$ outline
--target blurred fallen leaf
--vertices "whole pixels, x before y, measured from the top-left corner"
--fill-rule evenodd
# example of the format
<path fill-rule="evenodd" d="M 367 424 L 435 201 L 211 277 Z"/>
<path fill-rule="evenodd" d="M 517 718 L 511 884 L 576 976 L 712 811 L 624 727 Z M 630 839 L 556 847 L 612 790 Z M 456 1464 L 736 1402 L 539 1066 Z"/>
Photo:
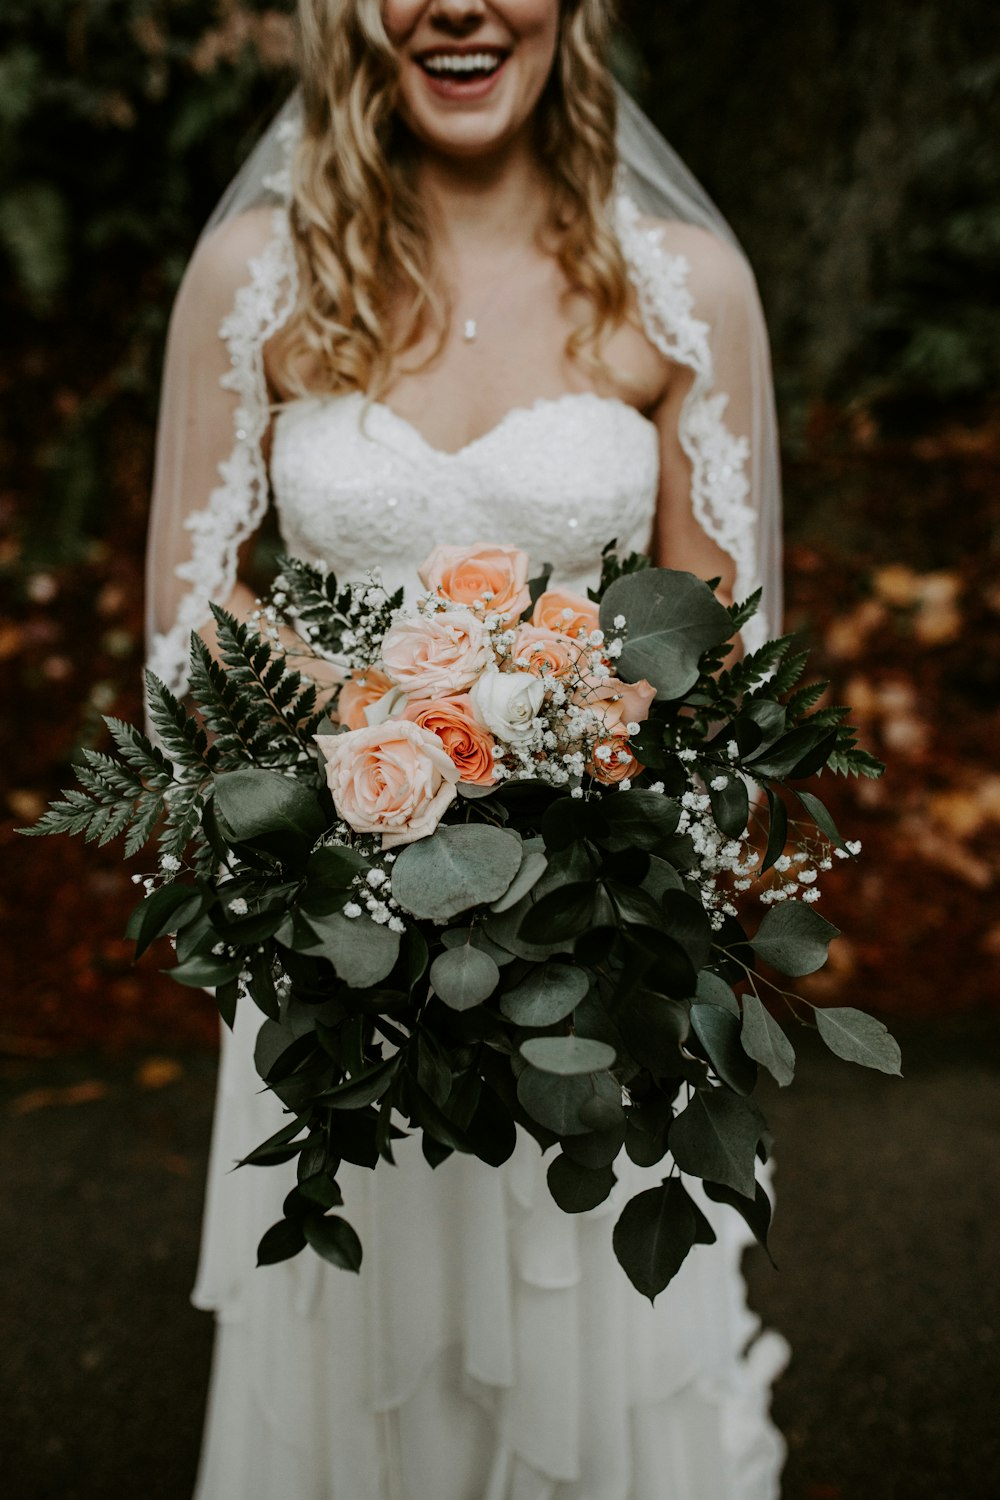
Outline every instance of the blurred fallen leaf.
<path fill-rule="evenodd" d="M 148 1090 L 157 1090 L 177 1082 L 183 1075 L 183 1068 L 177 1061 L 168 1058 L 154 1057 L 145 1060 L 136 1071 L 135 1082 L 140 1088 Z"/>
<path fill-rule="evenodd" d="M 0 626 L 0 661 L 9 659 L 17 655 L 21 648 L 22 642 L 22 634 L 20 629 L 15 625 L 3 622 Z"/>
<path fill-rule="evenodd" d="M 7 804 L 14 816 L 25 823 L 32 823 L 40 817 L 46 808 L 46 800 L 40 793 L 27 789 L 11 789 L 7 794 Z"/>
<path fill-rule="evenodd" d="M 972 791 L 953 789 L 932 794 L 928 801 L 928 811 L 932 819 L 957 838 L 966 839 L 978 833 L 985 822 L 985 810 L 978 796 Z"/>
<path fill-rule="evenodd" d="M 825 635 L 826 648 L 834 657 L 849 660 L 861 655 L 871 635 L 886 624 L 887 615 L 885 606 L 877 600 L 871 599 L 862 602 L 846 615 L 839 617 L 832 622 Z"/>
<path fill-rule="evenodd" d="M 920 596 L 920 575 L 913 569 L 903 564 L 890 564 L 875 570 L 872 581 L 876 596 L 885 603 L 898 608 L 905 608 L 915 604 Z"/>
<path fill-rule="evenodd" d="M 103 1100 L 108 1094 L 107 1085 L 99 1080 L 89 1080 L 78 1084 L 62 1087 L 45 1087 L 36 1089 L 19 1096 L 12 1101 L 9 1111 L 16 1116 L 21 1116 L 42 1109 L 75 1105 Z"/>

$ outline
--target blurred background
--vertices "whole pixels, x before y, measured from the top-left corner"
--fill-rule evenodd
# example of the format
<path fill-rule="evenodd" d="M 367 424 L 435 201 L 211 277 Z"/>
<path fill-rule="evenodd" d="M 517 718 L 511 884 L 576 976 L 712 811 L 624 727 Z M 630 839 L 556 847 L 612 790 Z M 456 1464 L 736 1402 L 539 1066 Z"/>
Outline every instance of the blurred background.
<path fill-rule="evenodd" d="M 755 1305 L 791 1338 L 797 1357 L 776 1390 L 775 1413 L 790 1442 L 785 1500 L 867 1500 L 995 1494 L 999 1311 L 991 1204 L 1000 1172 L 1000 759 L 1000 16 L 989 0 L 768 0 L 751 7 L 713 0 L 625 3 L 615 68 L 726 212 L 755 266 L 771 330 L 785 453 L 790 628 L 803 630 L 837 699 L 853 704 L 865 744 L 889 764 L 884 781 L 824 786 L 841 826 L 865 845 L 860 864 L 824 882 L 824 912 L 846 930 L 809 998 L 878 1011 L 903 1040 L 906 1083 L 876 1079 L 805 1048 L 801 1082 L 769 1103 L 780 1145 L 777 1276 L 760 1257 L 749 1266 Z M 70 779 L 73 756 L 106 740 L 101 714 L 138 717 L 144 533 L 161 350 L 172 296 L 201 222 L 292 83 L 292 0 L 4 0 L 0 25 L 0 678 L 3 696 L 0 850 L 0 1096 L 6 1117 L 0 1155 L 10 1191 L 0 1217 L 17 1265 L 0 1293 L 9 1422 L 0 1453 L 18 1496 L 183 1496 L 190 1490 L 210 1348 L 209 1320 L 188 1310 L 210 1110 L 217 1022 L 209 1001 L 161 976 L 162 952 L 133 967 L 121 932 L 136 892 L 117 852 L 15 836 Z"/>

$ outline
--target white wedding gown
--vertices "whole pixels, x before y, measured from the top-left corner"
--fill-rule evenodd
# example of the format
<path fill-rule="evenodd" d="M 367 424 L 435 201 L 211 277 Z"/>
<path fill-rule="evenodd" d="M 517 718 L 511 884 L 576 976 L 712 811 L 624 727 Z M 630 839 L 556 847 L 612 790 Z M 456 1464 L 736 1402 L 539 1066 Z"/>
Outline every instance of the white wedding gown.
<path fill-rule="evenodd" d="M 513 1159 L 500 1171 L 456 1155 L 432 1173 L 415 1138 L 398 1144 L 398 1168 L 343 1168 L 344 1213 L 359 1231 L 366 1254 L 360 1277 L 336 1270 L 308 1251 L 277 1267 L 254 1268 L 256 1242 L 278 1217 L 295 1168 L 230 1168 L 282 1122 L 280 1105 L 261 1088 L 251 1057 L 259 1015 L 247 1004 L 224 1041 L 196 1305 L 216 1311 L 218 1328 L 197 1500 L 774 1500 L 785 1445 L 768 1418 L 770 1383 L 787 1358 L 787 1346 L 748 1310 L 739 1261 L 751 1237 L 734 1212 L 707 1205 L 719 1242 L 697 1248 L 653 1308 L 633 1290 L 611 1252 L 612 1227 L 627 1197 L 664 1176 L 619 1159 L 619 1183 L 610 1201 L 588 1215 L 566 1216 L 550 1201 L 540 1149 L 522 1133 Z M 455 453 L 440 453 L 391 408 L 353 396 L 293 401 L 275 419 L 270 479 L 286 547 L 352 578 L 379 564 L 388 584 L 413 583 L 417 566 L 436 542 L 512 542 L 555 567 L 555 581 L 582 588 L 597 577 L 601 547 L 612 535 L 634 548 L 648 545 L 658 484 L 658 440 L 652 424 L 623 402 L 583 394 L 536 402 Z"/>

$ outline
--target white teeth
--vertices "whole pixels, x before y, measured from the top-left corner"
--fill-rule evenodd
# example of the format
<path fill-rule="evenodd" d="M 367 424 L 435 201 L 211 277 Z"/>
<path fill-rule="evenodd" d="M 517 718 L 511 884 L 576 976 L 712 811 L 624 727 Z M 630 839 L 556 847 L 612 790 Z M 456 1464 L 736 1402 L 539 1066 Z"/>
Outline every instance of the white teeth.
<path fill-rule="evenodd" d="M 456 74 L 478 72 L 492 72 L 498 69 L 502 60 L 498 53 L 482 53 L 474 54 L 440 54 L 423 59 L 423 65 L 431 73 L 452 73 Z"/>

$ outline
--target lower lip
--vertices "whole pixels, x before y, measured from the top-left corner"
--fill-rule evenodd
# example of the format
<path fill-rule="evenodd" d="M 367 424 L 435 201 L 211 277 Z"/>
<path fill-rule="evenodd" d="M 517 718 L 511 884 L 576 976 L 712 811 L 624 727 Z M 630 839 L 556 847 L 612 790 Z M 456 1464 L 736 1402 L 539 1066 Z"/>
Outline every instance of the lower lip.
<path fill-rule="evenodd" d="M 487 77 L 465 80 L 456 75 L 433 75 L 421 66 L 420 70 L 431 92 L 441 98 L 460 102 L 477 101 L 485 97 L 494 89 L 505 70 L 508 59 L 504 58 L 499 67 Z"/>

